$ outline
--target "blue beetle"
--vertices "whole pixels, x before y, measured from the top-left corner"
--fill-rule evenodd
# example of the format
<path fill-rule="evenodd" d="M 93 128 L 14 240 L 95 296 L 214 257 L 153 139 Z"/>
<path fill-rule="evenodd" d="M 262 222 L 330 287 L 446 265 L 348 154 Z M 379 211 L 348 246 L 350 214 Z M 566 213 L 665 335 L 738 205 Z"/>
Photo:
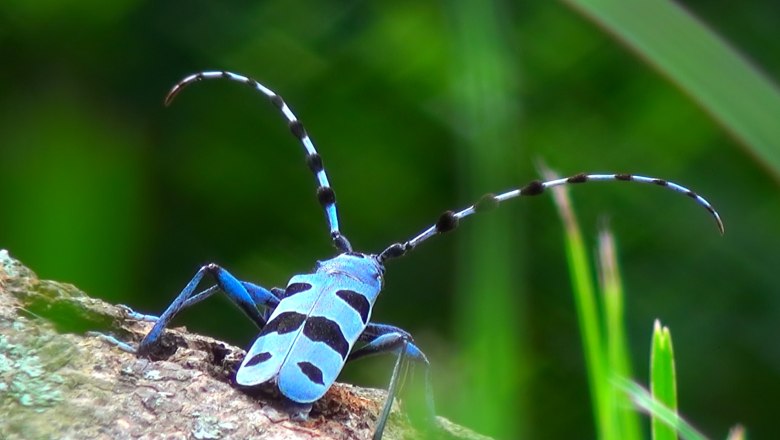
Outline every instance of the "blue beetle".
<path fill-rule="evenodd" d="M 384 406 L 377 422 L 374 439 L 381 438 L 398 385 L 401 368 L 409 361 L 424 365 L 427 403 L 431 418 L 435 414 L 429 376 L 429 362 L 409 333 L 395 326 L 371 322 L 371 311 L 382 288 L 386 261 L 404 255 L 425 240 L 455 228 L 461 219 L 478 212 L 486 211 L 509 199 L 541 194 L 551 187 L 597 181 L 625 181 L 657 185 L 689 196 L 713 215 L 721 234 L 724 226 L 718 214 L 709 202 L 689 189 L 663 179 L 626 174 L 583 174 L 547 181 L 533 181 L 524 186 L 498 194 L 487 194 L 464 210 L 444 212 L 435 223 L 410 240 L 393 244 L 377 254 L 355 252 L 339 229 L 335 194 L 328 181 L 321 159 L 303 126 L 280 96 L 251 78 L 226 71 L 208 71 L 187 76 L 172 88 L 165 100 L 166 106 L 187 85 L 206 79 L 222 78 L 245 84 L 266 96 L 282 113 L 292 133 L 306 149 L 306 163 L 317 179 L 317 197 L 326 214 L 332 241 L 339 254 L 331 259 L 319 262 L 312 273 L 292 276 L 285 289 L 264 287 L 237 279 L 226 270 L 215 264 L 204 265 L 159 318 L 132 312 L 131 316 L 155 321 L 155 325 L 136 348 L 109 338 L 123 349 L 144 356 L 152 353 L 167 325 L 179 311 L 221 290 L 262 330 L 239 366 L 235 379 L 237 385 L 249 387 L 270 383 L 275 385 L 283 396 L 295 405 L 301 414 L 307 414 L 312 404 L 323 396 L 335 381 L 346 362 L 379 353 L 395 353 L 397 357 Z M 208 273 L 216 284 L 197 293 L 198 285 Z"/>

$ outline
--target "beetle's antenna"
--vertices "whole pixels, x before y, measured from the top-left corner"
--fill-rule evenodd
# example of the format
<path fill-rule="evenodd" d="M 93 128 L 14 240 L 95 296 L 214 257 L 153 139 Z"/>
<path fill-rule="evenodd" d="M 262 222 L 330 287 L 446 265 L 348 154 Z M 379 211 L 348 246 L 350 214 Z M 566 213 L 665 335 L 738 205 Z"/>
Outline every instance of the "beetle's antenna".
<path fill-rule="evenodd" d="M 379 254 L 378 259 L 383 262 L 389 259 L 401 257 L 424 241 L 438 234 L 450 231 L 456 228 L 460 220 L 473 214 L 490 210 L 498 206 L 501 202 L 521 196 L 533 196 L 541 194 L 548 188 L 564 185 L 600 181 L 618 181 L 644 183 L 663 187 L 690 197 L 698 204 L 706 209 L 713 217 L 721 234 L 724 234 L 724 226 L 718 213 L 708 201 L 691 190 L 680 185 L 663 179 L 627 174 L 588 174 L 582 173 L 569 177 L 545 181 L 535 180 L 522 187 L 499 194 L 485 194 L 474 204 L 458 212 L 446 211 L 440 216 L 437 222 L 418 235 L 405 242 L 392 244 Z"/>
<path fill-rule="evenodd" d="M 325 211 L 330 230 L 331 238 L 335 247 L 344 253 L 352 250 L 350 243 L 340 232 L 339 228 L 335 194 L 329 183 L 327 176 L 323 167 L 322 160 L 302 124 L 293 113 L 289 107 L 280 96 L 255 80 L 249 77 L 225 71 L 204 71 L 187 76 L 172 87 L 165 99 L 165 106 L 169 105 L 182 89 L 191 84 L 206 79 L 215 79 L 222 78 L 245 84 L 269 98 L 271 102 L 282 114 L 287 121 L 292 134 L 296 137 L 306 150 L 306 163 L 318 181 L 317 198 Z"/>

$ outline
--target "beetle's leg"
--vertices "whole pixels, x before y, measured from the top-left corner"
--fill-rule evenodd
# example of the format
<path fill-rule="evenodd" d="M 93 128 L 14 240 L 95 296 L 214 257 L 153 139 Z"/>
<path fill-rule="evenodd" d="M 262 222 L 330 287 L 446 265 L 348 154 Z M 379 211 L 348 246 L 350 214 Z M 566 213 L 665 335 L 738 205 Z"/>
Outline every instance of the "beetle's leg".
<path fill-rule="evenodd" d="M 215 285 L 189 297 L 180 308 L 181 309 L 187 308 L 209 297 L 218 291 L 220 286 Z M 125 305 L 120 305 L 121 308 L 124 309 L 128 318 L 135 320 L 147 322 L 156 322 L 160 319 L 159 316 L 145 314 L 137 312 L 130 307 Z"/>
<path fill-rule="evenodd" d="M 394 398 L 398 391 L 402 367 L 406 367 L 407 360 L 417 362 L 424 366 L 425 394 L 430 419 L 435 421 L 435 411 L 432 390 L 429 373 L 429 363 L 427 358 L 421 350 L 414 343 L 410 334 L 404 330 L 391 325 L 370 323 L 358 339 L 366 344 L 350 354 L 346 361 L 350 361 L 373 355 L 385 353 L 395 353 L 397 357 L 388 389 L 388 395 L 381 413 L 378 419 L 373 438 L 376 440 L 381 439 L 384 428 L 391 409 Z"/>
<path fill-rule="evenodd" d="M 264 326 L 271 311 L 279 302 L 280 289 L 269 290 L 254 284 L 238 280 L 226 270 L 213 263 L 202 266 L 195 275 L 159 318 L 130 311 L 128 316 L 148 321 L 154 321 L 155 324 L 136 349 L 110 336 L 100 334 L 101 338 L 117 346 L 121 349 L 143 355 L 149 353 L 151 348 L 156 344 L 165 328 L 178 312 L 205 299 L 221 290 L 260 328 Z M 193 294 L 203 278 L 207 274 L 211 274 L 217 284 L 200 292 Z"/>
<path fill-rule="evenodd" d="M 151 322 L 153 323 L 157 321 L 159 317 L 155 315 L 144 314 L 136 311 L 130 307 L 123 304 L 119 304 L 118 307 L 124 311 L 126 317 L 132 320 L 147 322 Z"/>
<path fill-rule="evenodd" d="M 99 332 L 91 331 L 87 331 L 86 334 L 100 339 L 107 343 L 117 347 L 121 350 L 129 353 L 136 354 L 138 349 L 132 345 L 117 338 L 109 334 Z"/>
<path fill-rule="evenodd" d="M 254 299 L 256 304 L 265 306 L 262 311 L 263 320 L 266 321 L 275 308 L 275 304 L 262 304 L 267 296 L 266 289 L 253 283 L 241 281 L 241 283 L 246 289 L 250 296 Z M 190 297 L 185 301 L 180 310 L 191 306 L 204 300 L 221 289 L 218 285 L 214 285 Z M 156 322 L 160 319 L 158 316 L 140 313 L 125 305 L 119 305 L 120 308 L 124 309 L 128 318 L 135 320 L 149 322 Z M 270 289 L 271 294 L 278 299 L 281 299 L 284 294 L 284 289 L 275 287 Z"/>
<path fill-rule="evenodd" d="M 220 289 L 260 328 L 266 324 L 265 315 L 259 311 L 258 306 L 272 308 L 279 304 L 279 299 L 270 291 L 260 286 L 240 281 L 226 270 L 215 264 L 211 263 L 203 266 L 159 318 L 153 327 L 140 343 L 137 351 L 139 355 L 146 354 L 157 341 L 167 325 L 180 310 L 189 305 L 199 302 Z M 207 289 L 193 296 L 193 293 L 206 273 L 208 273 L 215 279 L 218 289 L 214 288 Z"/>

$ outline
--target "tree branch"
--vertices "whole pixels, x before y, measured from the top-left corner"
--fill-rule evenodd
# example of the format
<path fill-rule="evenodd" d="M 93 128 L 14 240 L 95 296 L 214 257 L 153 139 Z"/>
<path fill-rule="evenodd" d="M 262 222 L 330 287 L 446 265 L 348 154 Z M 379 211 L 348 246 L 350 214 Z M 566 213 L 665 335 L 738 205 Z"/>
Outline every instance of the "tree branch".
<path fill-rule="evenodd" d="M 245 352 L 226 343 L 179 328 L 167 330 L 163 341 L 174 353 L 165 360 L 152 361 L 112 348 L 98 338 L 87 336 L 87 331 L 110 332 L 127 341 L 138 341 L 148 332 L 151 324 L 127 319 L 124 309 L 87 296 L 73 285 L 38 279 L 32 271 L 0 249 L 0 439 L 33 438 L 128 438 L 215 439 L 239 438 L 288 439 L 369 439 L 387 392 L 337 383 L 315 404 L 308 421 L 291 421 L 278 399 L 266 393 L 244 393 L 231 385 L 233 376 Z M 385 439 L 417 438 L 422 435 L 411 426 L 402 412 L 395 408 L 385 433 Z M 435 438 L 487 439 L 438 417 L 440 431 Z"/>

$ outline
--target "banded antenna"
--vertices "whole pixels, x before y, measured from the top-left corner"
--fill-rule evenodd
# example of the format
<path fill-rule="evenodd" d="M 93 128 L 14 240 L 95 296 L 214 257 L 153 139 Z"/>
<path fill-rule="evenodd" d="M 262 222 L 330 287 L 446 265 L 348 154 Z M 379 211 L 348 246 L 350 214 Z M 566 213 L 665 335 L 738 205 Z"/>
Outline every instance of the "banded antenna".
<path fill-rule="evenodd" d="M 342 252 L 351 252 L 352 248 L 348 240 L 340 233 L 337 214 L 335 193 L 330 185 L 320 157 L 302 124 L 293 113 L 282 97 L 250 77 L 245 76 L 225 71 L 204 71 L 187 76 L 172 87 L 165 99 L 165 106 L 169 105 L 182 89 L 191 84 L 206 79 L 217 79 L 222 78 L 242 83 L 266 96 L 281 113 L 286 120 L 293 135 L 303 146 L 306 151 L 306 163 L 317 180 L 318 185 L 316 195 L 325 212 L 329 226 L 331 238 L 334 246 Z"/>
<path fill-rule="evenodd" d="M 446 211 L 440 216 L 437 222 L 418 235 L 405 242 L 392 244 L 379 254 L 378 259 L 383 262 L 389 259 L 401 257 L 421 243 L 435 235 L 447 232 L 456 228 L 460 220 L 473 214 L 487 211 L 497 207 L 499 203 L 521 196 L 533 196 L 541 194 L 548 188 L 570 184 L 575 184 L 598 181 L 616 181 L 633 182 L 657 185 L 685 195 L 691 198 L 709 212 L 715 220 L 720 233 L 724 234 L 724 226 L 718 213 L 708 201 L 691 190 L 675 183 L 663 179 L 627 174 L 586 174 L 582 173 L 569 177 L 546 181 L 535 180 L 522 187 L 499 194 L 485 194 L 474 204 L 458 212 Z"/>

